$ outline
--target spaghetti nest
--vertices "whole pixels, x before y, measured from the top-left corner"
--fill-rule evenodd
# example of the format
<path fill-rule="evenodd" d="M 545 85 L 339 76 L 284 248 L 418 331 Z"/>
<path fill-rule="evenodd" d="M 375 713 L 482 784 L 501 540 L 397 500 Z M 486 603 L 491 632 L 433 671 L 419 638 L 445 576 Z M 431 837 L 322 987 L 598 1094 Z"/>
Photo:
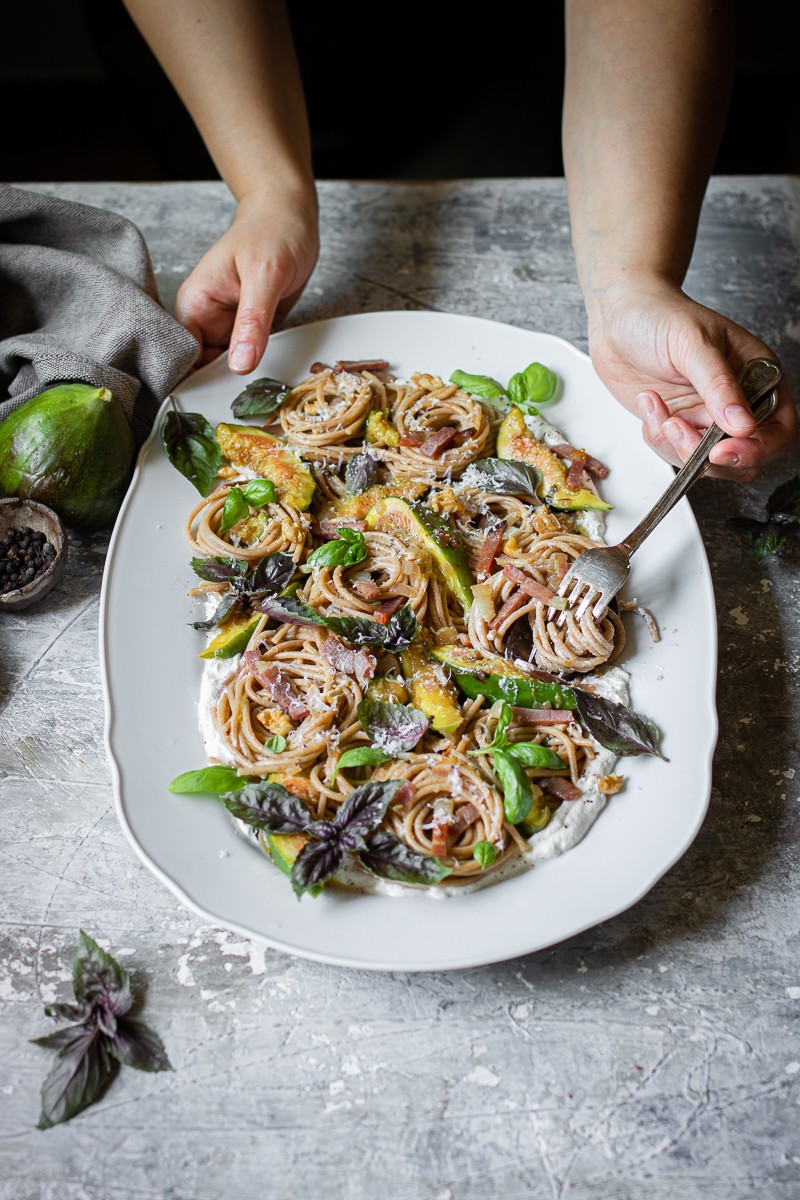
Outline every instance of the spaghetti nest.
<path fill-rule="evenodd" d="M 626 640 L 622 621 L 614 610 L 555 623 L 560 611 L 550 604 L 571 561 L 593 542 L 580 527 L 580 516 L 554 504 L 552 482 L 533 495 L 534 470 L 516 492 L 502 472 L 504 424 L 478 397 L 432 374 L 395 379 L 378 359 L 376 363 L 317 365 L 270 416 L 269 444 L 259 452 L 259 429 L 249 426 L 234 437 L 218 485 L 191 510 L 184 527 L 206 590 L 222 593 L 221 624 L 209 634 L 220 680 L 208 715 L 215 735 L 211 762 L 228 764 L 247 780 L 271 785 L 270 796 L 289 794 L 300 801 L 327 839 L 366 785 L 391 785 L 391 799 L 374 828 L 383 855 L 393 859 L 386 876 L 402 883 L 454 886 L 492 881 L 511 860 L 521 864 L 559 805 L 579 802 L 598 745 L 573 710 L 558 710 L 569 681 L 600 670 L 618 657 Z M 262 475 L 275 486 L 268 504 L 251 500 L 247 511 L 227 527 L 224 514 L 230 489 Z M 586 455 L 563 471 L 561 499 L 594 484 L 579 469 Z M 368 873 L 380 875 L 379 857 L 359 833 Z M 273 857 L 278 835 L 262 836 L 261 843 Z M 541 679 L 554 681 L 544 700 L 534 687 Z M 549 453 L 528 434 L 539 462 Z M 441 870 L 433 877 L 422 868 L 433 859 Z M 314 829 L 299 838 L 305 846 L 315 841 Z M 306 473 L 299 487 L 291 463 Z M 475 462 L 482 472 L 461 476 Z"/>

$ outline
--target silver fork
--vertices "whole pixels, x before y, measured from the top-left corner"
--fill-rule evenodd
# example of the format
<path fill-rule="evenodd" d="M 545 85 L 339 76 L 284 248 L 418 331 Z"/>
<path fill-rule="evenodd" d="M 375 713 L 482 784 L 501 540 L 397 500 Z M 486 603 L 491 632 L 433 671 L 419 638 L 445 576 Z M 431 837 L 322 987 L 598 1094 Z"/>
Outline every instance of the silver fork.
<path fill-rule="evenodd" d="M 593 547 L 582 552 L 567 571 L 558 589 L 558 595 L 567 598 L 568 609 L 548 608 L 548 621 L 558 612 L 557 625 L 562 625 L 577 602 L 575 617 L 580 620 L 591 605 L 594 618 L 600 618 L 612 600 L 626 583 L 630 570 L 631 557 L 645 539 L 707 469 L 710 449 L 729 435 L 713 423 L 706 432 L 697 447 L 651 510 L 624 540 L 616 545 Z M 773 412 L 777 402 L 776 388 L 784 373 L 780 364 L 768 358 L 753 358 L 744 364 L 738 380 L 754 417 L 760 423 Z"/>

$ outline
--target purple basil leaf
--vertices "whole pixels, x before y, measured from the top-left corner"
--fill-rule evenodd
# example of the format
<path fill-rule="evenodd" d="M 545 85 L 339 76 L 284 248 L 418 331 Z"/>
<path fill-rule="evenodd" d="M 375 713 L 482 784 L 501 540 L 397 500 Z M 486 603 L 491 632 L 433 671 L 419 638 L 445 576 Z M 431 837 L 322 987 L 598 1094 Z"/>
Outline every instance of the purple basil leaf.
<path fill-rule="evenodd" d="M 290 555 L 280 552 L 275 552 L 261 558 L 247 579 L 247 589 L 249 593 L 254 594 L 268 593 L 273 594 L 283 591 L 290 581 L 296 569 L 295 562 Z"/>
<path fill-rule="evenodd" d="M 213 582 L 229 582 L 243 577 L 248 569 L 248 564 L 234 558 L 212 557 L 208 558 L 194 557 L 189 563 L 197 576 L 206 581 Z"/>
<path fill-rule="evenodd" d="M 416 637 L 418 623 L 411 605 L 406 605 L 390 618 L 385 628 L 384 646 L 387 651 L 398 652 L 408 647 Z"/>
<path fill-rule="evenodd" d="M 267 596 L 256 602 L 255 607 L 269 617 L 284 623 L 302 626 L 326 626 L 329 622 L 314 610 L 292 596 Z"/>
<path fill-rule="evenodd" d="M 355 617 L 329 617 L 323 620 L 328 629 L 350 645 L 375 647 L 384 645 L 388 626 L 382 625 L 367 618 Z"/>
<path fill-rule="evenodd" d="M 470 465 L 468 478 L 470 483 L 475 482 L 488 493 L 498 495 L 525 496 L 537 497 L 537 488 L 542 484 L 542 474 L 537 468 L 525 463 L 514 460 L 488 458 L 477 461 Z"/>
<path fill-rule="evenodd" d="M 345 850 L 338 840 L 325 839 L 323 840 L 311 840 L 303 848 L 292 866 L 291 880 L 294 891 L 298 895 L 322 884 L 339 870 L 345 860 Z"/>
<path fill-rule="evenodd" d="M 241 417 L 260 415 L 267 415 L 275 411 L 282 403 L 289 391 L 289 386 L 283 382 L 267 377 L 251 381 L 235 398 L 232 403 L 232 411 L 234 416 Z"/>
<path fill-rule="evenodd" d="M 73 1035 L 61 1042 L 56 1059 L 42 1086 L 41 1096 L 42 1106 L 37 1128 L 45 1129 L 70 1119 L 95 1101 L 117 1070 L 117 1064 L 108 1053 L 105 1037 L 91 1026 L 79 1025 L 62 1032 Z"/>
<path fill-rule="evenodd" d="M 652 721 L 621 704 L 581 690 L 576 690 L 578 715 L 590 733 L 600 744 L 621 756 L 634 756 L 644 754 L 654 755 L 666 760 L 660 749 L 661 733 Z"/>
<path fill-rule="evenodd" d="M 240 604 L 241 598 L 236 592 L 230 592 L 224 595 L 210 617 L 190 623 L 193 629 L 200 631 L 207 631 L 220 625 L 231 613 L 234 608 Z"/>
<path fill-rule="evenodd" d="M 311 814 L 305 804 L 280 784 L 261 782 L 251 784 L 236 792 L 223 794 L 221 798 L 226 808 L 236 817 L 254 828 L 277 834 L 294 834 L 307 831 L 314 823 Z"/>
<path fill-rule="evenodd" d="M 347 850 L 361 848 L 365 836 L 375 830 L 382 820 L 400 785 L 400 779 L 380 782 L 368 782 L 355 789 L 344 801 L 337 812 L 332 823 L 338 830 Z"/>
<path fill-rule="evenodd" d="M 84 1022 L 78 1024 L 67 1026 L 40 1037 L 29 1039 L 31 1043 L 48 1049 L 59 1050 L 72 1045 L 80 1033 L 81 1037 L 85 1033 L 91 1033 L 92 1027 Z"/>
<path fill-rule="evenodd" d="M 160 1037 L 145 1024 L 136 1020 L 124 1019 L 119 1022 L 115 1035 L 108 1040 L 108 1049 L 112 1056 L 124 1065 L 151 1072 L 173 1070 Z"/>
<path fill-rule="evenodd" d="M 216 441 L 213 428 L 202 414 L 178 411 L 173 408 L 166 415 L 161 427 L 161 440 L 170 462 L 204 495 L 208 492 L 223 461 L 221 450 Z"/>
<path fill-rule="evenodd" d="M 78 948 L 72 960 L 73 990 L 78 1001 L 86 1001 L 94 1007 L 102 1006 L 115 1016 L 121 1016 L 128 1012 L 132 1003 L 129 973 L 81 929 Z"/>
<path fill-rule="evenodd" d="M 800 475 L 796 475 L 777 487 L 768 498 L 766 506 L 768 513 L 772 520 L 779 523 L 792 524 L 800 523 Z"/>
<path fill-rule="evenodd" d="M 372 454 L 365 452 L 354 457 L 348 462 L 345 473 L 345 484 L 348 494 L 353 495 L 361 494 L 378 481 L 380 470 L 380 464 Z"/>
<path fill-rule="evenodd" d="M 420 854 L 411 849 L 387 831 L 379 831 L 369 839 L 366 850 L 361 851 L 359 855 L 360 862 L 375 875 L 402 883 L 429 886 L 434 886 L 451 873 L 451 868 L 446 866 L 437 858 Z"/>
<path fill-rule="evenodd" d="M 366 697 L 357 705 L 357 713 L 362 727 L 369 736 L 373 744 L 393 758 L 413 749 L 420 740 L 428 727 L 429 720 L 417 707 L 400 704 L 392 704 Z"/>

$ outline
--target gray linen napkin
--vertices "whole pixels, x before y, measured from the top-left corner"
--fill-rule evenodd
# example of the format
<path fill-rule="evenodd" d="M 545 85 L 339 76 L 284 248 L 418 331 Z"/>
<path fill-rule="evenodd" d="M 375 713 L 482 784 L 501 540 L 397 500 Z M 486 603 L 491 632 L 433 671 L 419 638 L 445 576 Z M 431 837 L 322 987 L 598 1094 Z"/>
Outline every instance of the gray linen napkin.
<path fill-rule="evenodd" d="M 128 219 L 100 208 L 51 197 L 12 185 L 0 185 L 0 421 L 31 397 L 57 382 L 80 381 L 109 388 L 119 398 L 138 444 L 149 434 L 158 405 L 190 369 L 199 349 L 196 340 L 161 306 L 148 249 L 140 230 Z"/>

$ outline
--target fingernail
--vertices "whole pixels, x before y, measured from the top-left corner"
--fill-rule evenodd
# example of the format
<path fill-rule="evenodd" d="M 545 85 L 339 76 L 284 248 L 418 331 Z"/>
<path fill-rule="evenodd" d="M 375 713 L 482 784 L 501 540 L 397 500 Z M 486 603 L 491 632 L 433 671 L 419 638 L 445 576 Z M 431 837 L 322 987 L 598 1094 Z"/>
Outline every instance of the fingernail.
<path fill-rule="evenodd" d="M 653 415 L 655 408 L 654 402 L 651 396 L 646 393 L 642 393 L 637 397 L 640 415 L 644 421 Z"/>
<path fill-rule="evenodd" d="M 248 372 L 254 369 L 257 359 L 257 352 L 255 346 L 247 342 L 237 342 L 231 349 L 229 353 L 229 365 L 233 370 L 241 372 Z"/>
<path fill-rule="evenodd" d="M 670 442 L 675 448 L 679 448 L 684 440 L 684 435 L 683 431 L 679 425 L 671 421 L 667 421 L 662 425 L 662 430 Z"/>
<path fill-rule="evenodd" d="M 724 415 L 729 425 L 736 431 L 747 432 L 752 428 L 752 417 L 748 410 L 740 405 L 730 405 L 724 409 Z"/>
<path fill-rule="evenodd" d="M 726 453 L 720 455 L 715 461 L 715 465 L 726 467 L 736 467 L 739 463 L 739 456 L 734 453 Z"/>

